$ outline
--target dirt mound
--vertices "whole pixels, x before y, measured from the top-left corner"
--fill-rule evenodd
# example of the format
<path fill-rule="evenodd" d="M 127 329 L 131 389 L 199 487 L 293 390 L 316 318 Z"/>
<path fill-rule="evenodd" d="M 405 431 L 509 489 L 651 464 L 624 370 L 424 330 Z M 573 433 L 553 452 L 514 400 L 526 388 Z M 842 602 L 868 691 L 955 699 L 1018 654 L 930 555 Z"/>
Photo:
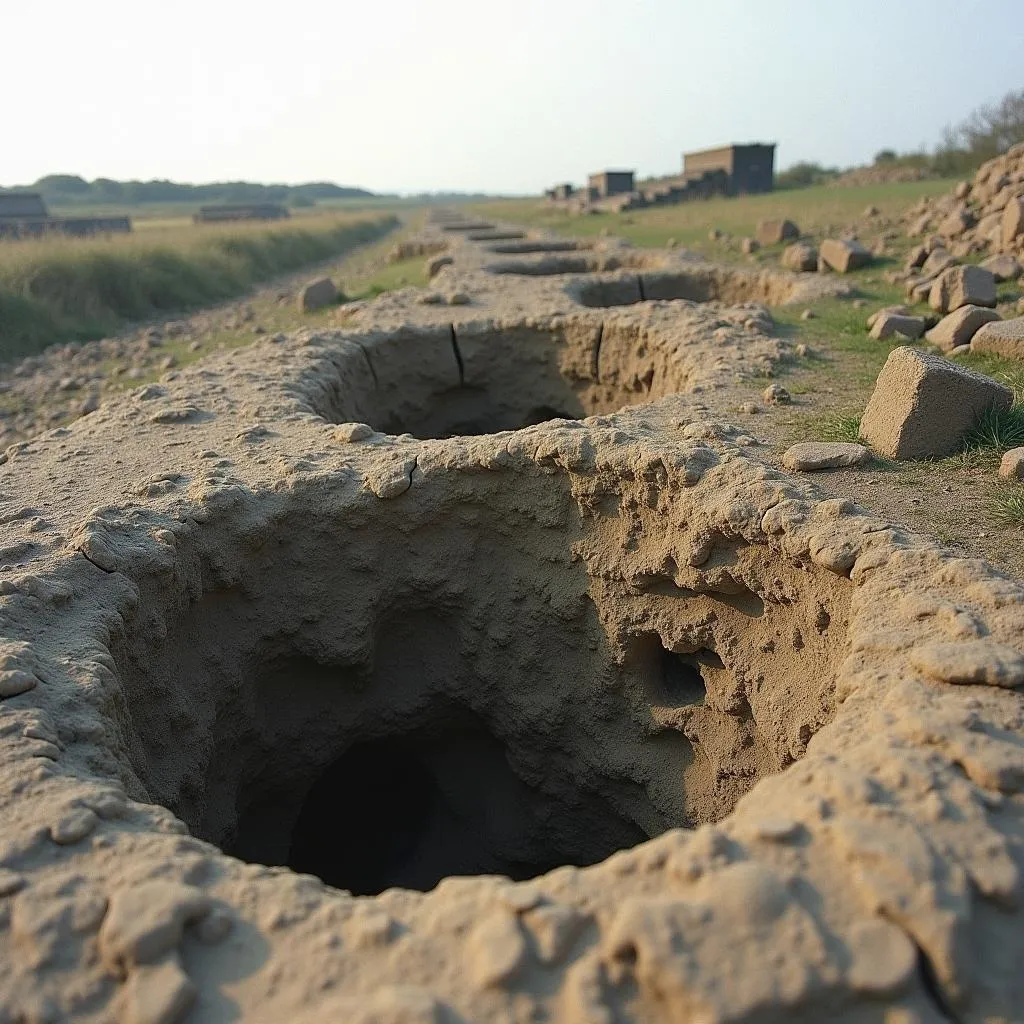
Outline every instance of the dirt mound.
<path fill-rule="evenodd" d="M 764 308 L 677 298 L 608 310 L 582 307 L 565 280 L 486 272 L 491 253 L 449 230 L 455 262 L 438 273 L 441 288 L 466 287 L 468 304 L 439 306 L 408 290 L 361 309 L 346 326 L 218 356 L 7 452 L 1 469 L 4 631 L 0 713 L 0 994 L 7 1019 L 353 1021 L 743 1021 L 1009 1018 L 1021 1004 L 1020 827 L 1024 590 L 788 477 L 764 463 L 756 440 L 706 415 L 704 400 L 785 356 Z"/>

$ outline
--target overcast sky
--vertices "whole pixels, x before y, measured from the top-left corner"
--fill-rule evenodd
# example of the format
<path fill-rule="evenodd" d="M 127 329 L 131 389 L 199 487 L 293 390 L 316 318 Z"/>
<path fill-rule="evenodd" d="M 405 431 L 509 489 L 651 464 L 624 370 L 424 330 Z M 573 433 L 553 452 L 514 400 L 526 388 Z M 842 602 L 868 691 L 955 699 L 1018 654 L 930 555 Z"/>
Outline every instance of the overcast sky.
<path fill-rule="evenodd" d="M 576 181 L 603 167 L 635 168 L 643 175 L 676 172 L 682 151 L 734 141 L 778 141 L 777 167 L 806 159 L 842 166 L 870 161 L 877 149 L 933 146 L 945 125 L 1024 84 L 1024 0 L 357 0 L 149 0 L 0 0 L 0 184 L 28 183 L 46 173 L 201 182 L 230 179 L 287 182 L 327 180 L 384 191 L 461 190 L 536 192 L 558 180 Z"/>

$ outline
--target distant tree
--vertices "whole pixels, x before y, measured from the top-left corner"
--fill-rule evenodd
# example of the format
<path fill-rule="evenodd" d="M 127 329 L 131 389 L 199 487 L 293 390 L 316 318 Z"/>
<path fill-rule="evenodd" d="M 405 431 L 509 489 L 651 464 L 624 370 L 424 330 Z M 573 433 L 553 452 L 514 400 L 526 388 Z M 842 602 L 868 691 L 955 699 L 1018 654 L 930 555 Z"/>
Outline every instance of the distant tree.
<path fill-rule="evenodd" d="M 999 102 L 980 106 L 958 125 L 946 128 L 934 155 L 933 166 L 937 173 L 950 176 L 969 173 L 986 161 L 1004 152 L 1012 146 L 1024 140 L 1024 89 L 1007 93 Z"/>
<path fill-rule="evenodd" d="M 775 189 L 785 189 L 800 188 L 822 183 L 836 177 L 840 173 L 837 169 L 824 167 L 818 163 L 810 162 L 800 162 L 775 175 Z"/>
<path fill-rule="evenodd" d="M 87 194 L 90 188 L 89 183 L 79 176 L 63 174 L 53 174 L 38 179 L 34 184 L 35 188 L 44 193 L 69 195 L 74 196 Z"/>
<path fill-rule="evenodd" d="M 884 149 L 876 153 L 874 159 L 874 164 L 879 165 L 895 163 L 898 159 L 896 151 L 892 149 Z"/>
<path fill-rule="evenodd" d="M 113 203 L 121 205 L 142 205 L 150 203 L 189 203 L 199 205 L 222 203 L 290 203 L 294 205 L 309 205 L 321 199 L 340 198 L 373 198 L 375 194 L 363 189 L 339 186 L 328 182 L 316 182 L 292 186 L 281 184 L 268 185 L 241 181 L 212 183 L 200 185 L 178 183 L 167 180 L 127 181 L 99 178 L 90 183 L 76 175 L 56 174 L 40 178 L 33 186 L 15 186 L 12 191 L 40 191 L 49 199 L 66 204 Z"/>
<path fill-rule="evenodd" d="M 95 198 L 99 201 L 103 202 L 120 200 L 123 196 L 123 187 L 121 183 L 115 180 L 103 178 L 98 178 L 93 181 L 90 186 L 90 191 L 95 194 Z"/>

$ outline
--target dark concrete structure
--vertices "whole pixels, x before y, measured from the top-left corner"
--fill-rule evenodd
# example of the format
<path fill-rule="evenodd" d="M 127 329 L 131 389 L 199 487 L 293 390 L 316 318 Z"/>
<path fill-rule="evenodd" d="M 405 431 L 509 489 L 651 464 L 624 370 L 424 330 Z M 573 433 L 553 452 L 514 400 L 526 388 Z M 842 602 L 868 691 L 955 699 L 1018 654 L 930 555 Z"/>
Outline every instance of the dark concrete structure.
<path fill-rule="evenodd" d="M 267 203 L 253 203 L 249 204 L 222 204 L 202 206 L 197 214 L 193 215 L 194 223 L 213 223 L 229 221 L 252 220 L 273 220 L 289 218 L 290 214 L 287 208 L 279 204 Z"/>
<path fill-rule="evenodd" d="M 610 196 L 630 193 L 634 191 L 634 171 L 612 170 L 607 170 L 589 175 L 588 184 L 591 189 L 595 190 L 600 198 L 605 198 Z"/>
<path fill-rule="evenodd" d="M 59 234 L 80 237 L 88 237 L 98 234 L 127 233 L 131 231 L 131 223 L 129 217 L 84 217 L 62 218 L 50 216 L 40 193 L 0 193 L 0 239 L 36 238 L 49 234 Z"/>
<path fill-rule="evenodd" d="M 685 178 L 698 177 L 706 172 L 723 171 L 727 176 L 726 195 L 769 192 L 774 188 L 774 143 L 753 143 L 742 145 L 734 144 L 717 148 L 683 154 L 683 174 Z"/>

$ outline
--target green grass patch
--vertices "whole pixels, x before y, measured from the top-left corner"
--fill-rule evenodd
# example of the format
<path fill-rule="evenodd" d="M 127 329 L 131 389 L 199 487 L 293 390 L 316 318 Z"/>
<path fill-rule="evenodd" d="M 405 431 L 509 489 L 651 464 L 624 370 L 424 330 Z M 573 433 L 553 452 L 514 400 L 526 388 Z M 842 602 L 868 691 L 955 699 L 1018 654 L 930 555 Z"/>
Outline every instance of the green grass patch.
<path fill-rule="evenodd" d="M 192 226 L 149 231 L 135 235 L 90 239 L 56 238 L 0 243 L 0 362 L 22 357 L 56 342 L 101 338 L 132 321 L 196 308 L 245 294 L 257 283 L 342 254 L 391 230 L 397 222 L 394 217 L 350 214 L 308 218 L 286 225 Z"/>
<path fill-rule="evenodd" d="M 346 280 L 346 291 L 354 299 L 373 298 L 387 292 L 407 287 L 423 287 L 429 282 L 426 273 L 427 257 L 413 257 L 391 263 L 367 275 L 357 276 Z"/>
<path fill-rule="evenodd" d="M 1019 526 L 1024 525 L 1024 489 L 1015 488 L 997 495 L 990 503 L 990 512 L 994 520 L 1001 525 L 1012 526 Z"/>
<path fill-rule="evenodd" d="M 833 442 L 846 442 L 859 443 L 860 417 L 850 416 L 833 416 L 825 420 L 821 425 L 818 432 L 821 440 Z"/>
<path fill-rule="evenodd" d="M 992 408 L 985 412 L 973 428 L 965 435 L 964 442 L 965 450 L 1004 450 L 1024 446 L 1024 405 L 1015 404 L 1008 409 L 1000 409 Z"/>
<path fill-rule="evenodd" d="M 792 218 L 804 233 L 831 233 L 858 219 L 866 206 L 875 205 L 883 216 L 895 217 L 922 196 L 940 195 L 950 191 L 950 180 L 935 179 L 926 181 L 850 187 L 820 186 L 732 198 L 721 198 L 630 211 L 621 214 L 607 213 L 574 216 L 538 199 L 508 200 L 474 204 L 473 211 L 491 219 L 541 227 L 569 236 L 593 237 L 604 233 L 625 238 L 640 246 L 663 246 L 670 240 L 711 257 L 721 257 L 729 251 L 722 243 L 709 240 L 708 233 L 714 227 L 737 238 L 753 234 L 759 219 Z M 763 251 L 771 257 L 773 248 Z"/>

